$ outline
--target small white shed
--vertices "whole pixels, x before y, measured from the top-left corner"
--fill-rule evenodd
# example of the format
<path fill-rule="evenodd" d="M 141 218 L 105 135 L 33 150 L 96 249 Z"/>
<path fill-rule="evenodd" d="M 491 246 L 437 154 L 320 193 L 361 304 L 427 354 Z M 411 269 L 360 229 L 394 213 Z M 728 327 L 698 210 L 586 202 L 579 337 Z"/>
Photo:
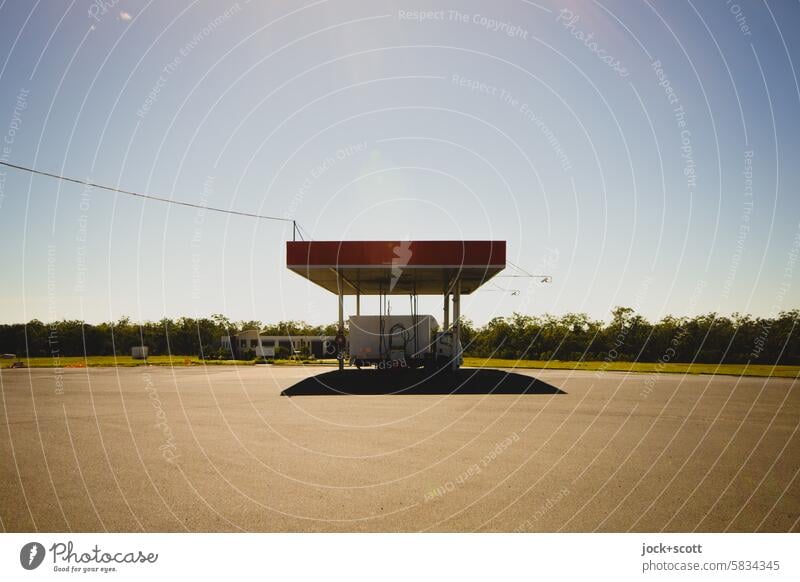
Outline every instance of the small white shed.
<path fill-rule="evenodd" d="M 137 359 L 146 359 L 148 356 L 148 346 L 133 346 L 131 353 L 132 358 Z"/>

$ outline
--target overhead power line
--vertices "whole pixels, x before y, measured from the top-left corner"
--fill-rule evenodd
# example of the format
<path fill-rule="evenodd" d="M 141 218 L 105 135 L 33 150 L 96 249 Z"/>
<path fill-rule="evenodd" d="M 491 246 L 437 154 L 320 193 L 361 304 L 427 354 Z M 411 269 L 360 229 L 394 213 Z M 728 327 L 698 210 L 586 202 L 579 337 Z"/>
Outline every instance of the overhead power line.
<path fill-rule="evenodd" d="M 171 204 L 228 214 L 267 220 L 286 222 L 292 223 L 294 231 L 297 231 L 297 224 L 295 220 L 288 218 L 264 215 L 208 206 L 201 204 L 182 201 L 118 188 L 60 175 L 10 163 L 0 160 L 0 165 L 18 170 L 90 187 L 150 200 Z"/>
<path fill-rule="evenodd" d="M 507 259 L 507 263 L 522 274 L 498 275 L 498 277 L 509 278 L 529 278 L 540 279 L 542 283 L 549 283 L 553 280 L 551 275 L 532 274 L 526 270 Z"/>
<path fill-rule="evenodd" d="M 505 288 L 500 286 L 493 282 L 492 283 L 492 287 L 484 287 L 478 290 L 484 292 L 498 292 L 507 293 L 513 296 L 518 296 L 521 292 L 519 289 L 513 288 Z"/>

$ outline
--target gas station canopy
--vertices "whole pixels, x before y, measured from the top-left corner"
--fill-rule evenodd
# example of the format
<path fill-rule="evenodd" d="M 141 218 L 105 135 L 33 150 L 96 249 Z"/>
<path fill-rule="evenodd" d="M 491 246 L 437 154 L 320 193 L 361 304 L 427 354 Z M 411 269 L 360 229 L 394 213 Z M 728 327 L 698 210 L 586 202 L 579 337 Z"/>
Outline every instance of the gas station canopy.
<path fill-rule="evenodd" d="M 287 268 L 335 294 L 354 295 L 402 295 L 407 294 L 430 295 L 443 295 L 449 293 L 456 282 L 460 280 L 460 293 L 470 294 L 506 267 L 506 241 L 288 241 L 287 246 Z M 339 276 L 342 282 L 339 290 Z"/>

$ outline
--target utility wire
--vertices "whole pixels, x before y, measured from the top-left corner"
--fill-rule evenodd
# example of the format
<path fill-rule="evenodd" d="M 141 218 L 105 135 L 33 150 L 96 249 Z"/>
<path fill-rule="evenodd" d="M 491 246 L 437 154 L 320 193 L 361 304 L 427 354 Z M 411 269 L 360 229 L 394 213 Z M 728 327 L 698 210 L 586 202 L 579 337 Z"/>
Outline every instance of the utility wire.
<path fill-rule="evenodd" d="M 0 165 L 14 169 L 82 185 L 150 200 L 216 212 L 248 217 L 260 219 L 296 223 L 293 219 L 263 215 L 207 206 L 200 204 L 176 200 L 117 188 L 94 183 L 53 173 L 43 171 L 14 164 L 0 160 Z"/>
<path fill-rule="evenodd" d="M 507 259 L 507 263 L 520 272 L 529 277 L 534 277 L 534 275 L 532 275 L 527 271 L 521 267 L 520 267 L 514 263 Z"/>
<path fill-rule="evenodd" d="M 516 296 L 520 294 L 520 289 L 512 289 L 500 287 L 496 283 L 492 282 L 492 288 L 488 288 L 484 287 L 479 290 L 485 292 L 500 292 L 507 293 L 513 296 Z"/>
<path fill-rule="evenodd" d="M 507 278 L 531 278 L 540 279 L 544 283 L 548 283 L 552 281 L 552 275 L 541 275 L 539 274 L 535 275 L 530 273 L 526 270 L 507 259 L 507 263 L 512 267 L 523 274 L 519 275 L 498 275 L 498 277 Z"/>
<path fill-rule="evenodd" d="M 307 237 L 309 241 L 313 241 L 313 239 L 306 230 L 306 229 L 302 227 L 299 223 L 296 223 L 297 228 L 302 240 L 305 241 Z"/>

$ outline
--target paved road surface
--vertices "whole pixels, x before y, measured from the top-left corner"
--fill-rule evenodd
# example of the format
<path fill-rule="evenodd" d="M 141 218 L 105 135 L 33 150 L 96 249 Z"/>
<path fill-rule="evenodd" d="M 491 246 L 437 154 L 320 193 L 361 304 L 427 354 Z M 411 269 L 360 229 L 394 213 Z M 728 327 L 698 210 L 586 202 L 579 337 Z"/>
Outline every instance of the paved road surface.
<path fill-rule="evenodd" d="M 432 390 L 395 395 L 369 394 L 383 390 L 381 377 L 369 379 L 378 389 L 361 389 L 358 396 L 327 395 L 281 396 L 282 391 L 328 369 L 265 367 L 139 368 L 64 370 L 3 370 L 0 428 L 0 524 L 6 531 L 241 531 L 561 531 L 798 531 L 800 511 L 800 392 L 790 379 L 663 375 L 658 377 L 640 374 L 539 371 L 522 372 L 538 379 L 532 394 L 512 389 L 493 395 L 473 384 L 469 394 L 450 395 Z"/>

